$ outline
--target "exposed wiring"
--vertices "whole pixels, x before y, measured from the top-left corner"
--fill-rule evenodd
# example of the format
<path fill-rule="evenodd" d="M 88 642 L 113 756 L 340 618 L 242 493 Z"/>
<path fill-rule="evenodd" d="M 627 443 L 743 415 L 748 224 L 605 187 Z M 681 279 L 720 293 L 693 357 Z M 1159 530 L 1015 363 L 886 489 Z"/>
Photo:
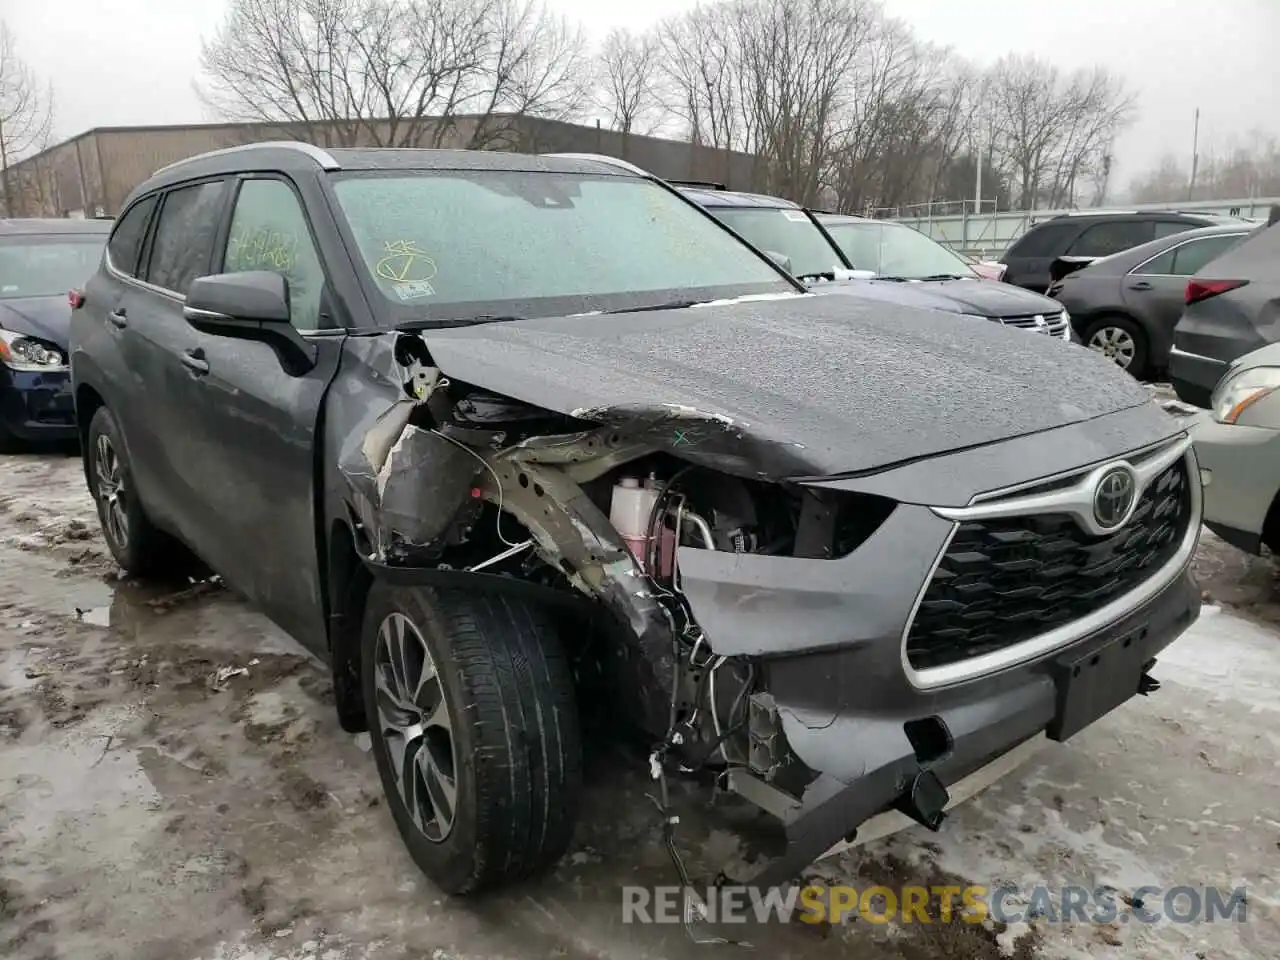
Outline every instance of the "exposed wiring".
<path fill-rule="evenodd" d="M 504 510 L 503 489 L 501 480 L 498 474 L 488 462 L 471 448 L 457 440 L 446 435 L 437 428 L 431 428 L 429 432 L 438 436 L 474 457 L 490 474 L 493 478 L 497 489 L 497 513 L 495 517 L 495 529 L 499 541 L 508 547 L 514 548 L 520 546 L 506 539 L 501 529 L 501 518 Z"/>

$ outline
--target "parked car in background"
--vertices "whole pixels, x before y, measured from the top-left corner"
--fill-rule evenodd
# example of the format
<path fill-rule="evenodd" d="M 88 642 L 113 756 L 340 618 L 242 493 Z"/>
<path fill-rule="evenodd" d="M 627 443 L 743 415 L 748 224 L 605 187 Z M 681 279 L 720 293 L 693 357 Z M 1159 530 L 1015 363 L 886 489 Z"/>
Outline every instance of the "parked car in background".
<path fill-rule="evenodd" d="M 858 269 L 872 271 L 875 279 L 857 282 L 860 294 L 888 301 L 931 307 L 1034 331 L 1069 340 L 1071 335 L 1070 316 L 1061 304 L 1045 296 L 982 277 L 967 260 L 912 227 L 890 221 L 835 214 L 817 214 L 817 220 L 835 240 L 851 264 Z"/>
<path fill-rule="evenodd" d="M 1201 269 L 1185 284 L 1185 308 L 1175 328 L 1168 375 L 1180 399 L 1198 406 L 1208 406 L 1210 394 L 1234 360 L 1255 349 L 1280 339 L 1280 222 L 1256 229 Z"/>
<path fill-rule="evenodd" d="M 911 227 L 893 222 L 809 211 L 782 198 L 699 187 L 680 186 L 683 193 L 757 248 L 773 256 L 816 293 L 852 295 L 887 303 L 939 310 L 1070 339 L 1069 319 L 1058 304 L 1049 298 L 983 279 L 966 260 Z"/>
<path fill-rule="evenodd" d="M 1248 224 L 1240 218 L 1178 211 L 1109 211 L 1105 213 L 1079 211 L 1054 217 L 1034 224 L 1013 242 L 1001 259 L 1007 266 L 1004 282 L 1043 293 L 1052 281 L 1050 267 L 1054 260 L 1064 255 L 1099 258 L 1106 257 L 1157 239 L 1187 230 L 1207 226 Z"/>
<path fill-rule="evenodd" d="M 1280 553 L 1280 344 L 1274 343 L 1251 352 L 1236 360 L 1211 394 L 1208 413 L 1202 413 L 1191 431 L 1204 480 L 1204 522 L 1224 539 L 1248 553 L 1259 554 L 1263 545 L 1275 553 Z"/>
<path fill-rule="evenodd" d="M 720 189 L 710 185 L 691 186 L 685 183 L 675 183 L 683 195 L 707 211 L 754 246 L 769 255 L 802 281 L 808 283 L 852 279 L 854 266 L 814 218 L 800 205 L 778 197 Z"/>
<path fill-rule="evenodd" d="M 112 221 L 97 219 L 0 219 L 0 449 L 33 440 L 63 441 L 77 438 L 67 356 L 70 315 L 69 291 L 82 286 L 98 266 Z"/>
<path fill-rule="evenodd" d="M 970 257 L 965 257 L 966 261 L 970 264 L 972 270 L 982 278 L 997 281 L 1002 280 L 1007 270 L 1007 265 L 998 261 L 980 260 Z"/>
<path fill-rule="evenodd" d="M 708 801 L 718 786 L 757 806 L 784 845 L 748 883 L 782 885 L 875 816 L 894 809 L 937 829 L 958 783 L 996 775 L 1012 754 L 1040 737 L 1065 741 L 1133 696 L 1154 690 L 1154 659 L 1197 619 L 1201 598 L 1187 571 L 1200 529 L 1200 481 L 1187 432 L 1139 387 L 1082 350 L 929 311 L 849 296 L 817 296 L 665 183 L 615 159 L 435 150 L 330 150 L 293 142 L 229 148 L 164 167 L 127 197 L 104 257 L 73 314 L 71 359 L 86 478 L 112 555 L 133 576 L 162 570 L 187 547 L 332 668 L 335 707 L 345 730 L 368 730 L 389 813 L 415 862 L 445 892 L 468 895 L 548 869 L 570 844 L 581 797 L 581 712 L 596 704 L 601 729 L 637 731 L 653 750 L 636 761 L 654 781 L 663 831 L 674 829 L 666 778 L 701 771 Z"/>
<path fill-rule="evenodd" d="M 1099 352 L 1138 379 L 1161 374 L 1166 370 L 1175 326 L 1182 313 L 1187 279 L 1250 232 L 1246 224 L 1200 228 L 1173 234 L 1096 261 L 1052 283 L 1047 293 L 1068 309 L 1078 341 Z"/>

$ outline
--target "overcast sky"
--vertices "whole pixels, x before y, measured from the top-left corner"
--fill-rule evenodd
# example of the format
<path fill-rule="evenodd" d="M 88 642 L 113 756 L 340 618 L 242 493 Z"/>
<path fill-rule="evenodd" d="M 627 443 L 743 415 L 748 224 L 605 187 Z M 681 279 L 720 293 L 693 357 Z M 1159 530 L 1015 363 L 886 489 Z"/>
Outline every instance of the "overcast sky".
<path fill-rule="evenodd" d="M 1201 145 L 1225 150 L 1230 139 L 1257 127 L 1280 135 L 1280 0 L 1064 0 L 1048 3 L 1037 0 L 885 0 L 890 13 L 908 22 L 920 37 L 943 44 L 976 61 L 989 63 L 1008 51 L 1031 52 L 1069 68 L 1101 63 L 1123 74 L 1139 96 L 1140 117 L 1119 145 L 1114 180 L 1119 187 L 1170 150 L 1189 160 L 1194 108 L 1201 107 Z M 63 139 L 96 126 L 209 121 L 193 92 L 201 35 L 210 33 L 222 19 L 225 0 L 0 0 L 0 14 L 18 38 L 20 52 L 34 69 L 54 83 L 58 104 L 57 133 Z M 649 0 L 611 4 L 593 0 L 549 0 L 598 36 L 617 24 L 637 29 L 694 5 L 690 0 Z"/>

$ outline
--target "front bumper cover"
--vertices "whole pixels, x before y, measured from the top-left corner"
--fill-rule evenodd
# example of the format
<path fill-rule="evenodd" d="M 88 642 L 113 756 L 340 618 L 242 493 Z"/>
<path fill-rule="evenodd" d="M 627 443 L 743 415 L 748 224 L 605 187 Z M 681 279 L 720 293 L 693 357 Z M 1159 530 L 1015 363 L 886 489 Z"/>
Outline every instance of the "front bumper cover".
<path fill-rule="evenodd" d="M 806 764 L 821 771 L 799 801 L 781 815 L 788 849 L 749 881 L 761 885 L 784 884 L 874 816 L 901 803 L 923 773 L 932 773 L 943 785 L 951 785 L 1038 734 L 1063 741 L 1141 691 L 1146 671 L 1157 655 L 1198 618 L 1200 591 L 1185 571 L 1153 598 L 1113 623 L 1043 659 L 952 688 L 921 693 L 910 701 L 848 704 L 849 689 L 874 690 L 861 667 L 858 650 L 840 650 L 778 660 L 769 664 L 768 685 L 777 703 L 790 745 Z M 945 754 L 923 762 L 905 731 L 907 723 L 935 719 L 947 733 Z M 822 704 L 830 720 L 819 727 L 801 721 L 789 704 L 803 703 L 806 717 Z"/>

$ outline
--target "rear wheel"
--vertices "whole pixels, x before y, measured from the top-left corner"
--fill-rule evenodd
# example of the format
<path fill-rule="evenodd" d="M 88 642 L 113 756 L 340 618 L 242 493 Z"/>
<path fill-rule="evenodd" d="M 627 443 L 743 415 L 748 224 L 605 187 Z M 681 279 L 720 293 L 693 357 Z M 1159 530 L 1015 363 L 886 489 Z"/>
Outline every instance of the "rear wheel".
<path fill-rule="evenodd" d="M 578 716 L 569 664 L 550 619 L 538 608 L 515 598 L 374 583 L 367 600 L 362 631 L 362 688 L 376 763 L 393 819 L 416 865 L 445 892 L 465 895 L 528 876 L 558 861 L 571 840 L 581 789 L 581 752 Z"/>
<path fill-rule="evenodd" d="M 132 577 L 172 571 L 174 562 L 186 555 L 181 546 L 151 523 L 134 488 L 131 469 L 118 427 L 109 409 L 104 406 L 97 409 L 90 423 L 83 455 L 86 462 L 89 490 L 96 504 L 104 538 L 111 553 L 119 566 Z"/>
<path fill-rule="evenodd" d="M 1095 321 L 1086 329 L 1083 339 L 1088 348 L 1103 355 L 1137 379 L 1143 379 L 1148 373 L 1148 349 L 1147 340 L 1139 325 L 1126 317 L 1112 316 Z"/>

